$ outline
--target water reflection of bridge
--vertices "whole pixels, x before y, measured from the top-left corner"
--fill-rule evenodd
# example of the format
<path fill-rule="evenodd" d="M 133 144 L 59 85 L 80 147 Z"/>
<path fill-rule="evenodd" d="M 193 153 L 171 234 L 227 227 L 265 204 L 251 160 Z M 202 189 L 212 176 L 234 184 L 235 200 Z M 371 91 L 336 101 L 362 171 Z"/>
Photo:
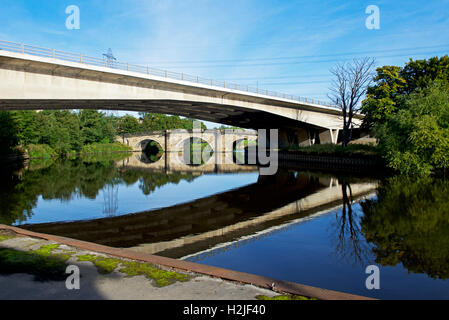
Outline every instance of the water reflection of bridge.
<path fill-rule="evenodd" d="M 323 177 L 320 178 L 294 172 L 281 171 L 274 176 L 260 176 L 258 182 L 250 185 L 190 202 L 166 208 L 114 217 L 83 221 L 27 225 L 21 226 L 32 231 L 53 234 L 118 247 L 130 247 L 134 250 L 177 258 L 207 249 L 218 244 L 233 241 L 243 236 L 251 234 L 301 218 L 309 216 L 319 211 L 329 209 L 341 203 L 343 197 L 341 187 L 336 179 Z M 377 183 L 369 182 L 351 183 L 352 195 L 356 197 L 369 193 L 377 187 Z"/>
<path fill-rule="evenodd" d="M 185 154 L 182 152 L 164 152 L 160 159 L 154 162 L 151 162 L 144 153 L 135 153 L 126 159 L 117 162 L 117 167 L 125 169 L 141 169 L 158 172 L 175 173 L 223 173 L 246 172 L 254 172 L 258 171 L 257 166 L 251 165 L 236 164 L 233 160 L 233 152 L 221 153 L 215 153 L 202 164 L 196 165 L 187 164 L 184 158 Z"/>

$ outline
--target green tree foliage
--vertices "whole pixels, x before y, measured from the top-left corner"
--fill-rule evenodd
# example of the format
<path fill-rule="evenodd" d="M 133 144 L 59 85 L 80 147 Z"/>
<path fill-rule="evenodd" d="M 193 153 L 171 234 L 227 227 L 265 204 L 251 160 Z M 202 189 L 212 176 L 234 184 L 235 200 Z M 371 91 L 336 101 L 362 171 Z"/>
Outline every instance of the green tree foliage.
<path fill-rule="evenodd" d="M 82 110 L 79 112 L 80 126 L 80 134 L 81 140 L 83 145 L 97 142 L 108 143 L 113 142 L 117 133 L 116 128 L 116 122 L 114 117 L 109 117 L 102 113 L 95 110 Z"/>
<path fill-rule="evenodd" d="M 100 144 L 110 144 L 114 142 L 117 135 L 126 133 L 131 134 L 148 131 L 171 129 L 192 129 L 194 120 L 181 118 L 177 116 L 169 116 L 160 114 L 142 113 L 140 120 L 130 115 L 126 115 L 120 118 L 103 113 L 96 110 L 82 110 L 78 112 L 67 110 L 51 110 L 39 111 L 28 110 L 26 111 L 1 111 L 0 116 L 0 149 L 5 154 L 11 153 L 13 148 L 19 144 L 25 147 L 32 145 L 35 150 L 54 150 L 57 155 L 65 155 L 80 152 L 85 145 Z M 47 145 L 43 148 L 39 148 L 38 145 Z M 206 129 L 205 125 L 201 123 L 202 128 Z"/>
<path fill-rule="evenodd" d="M 362 111 L 365 115 L 364 122 L 365 127 L 371 127 L 376 123 L 383 123 L 393 114 L 397 112 L 397 98 L 402 92 L 405 85 L 405 81 L 400 74 L 401 68 L 394 66 L 385 66 L 377 69 L 377 75 L 374 79 L 377 85 L 367 88 L 367 99 L 362 102 Z"/>
<path fill-rule="evenodd" d="M 0 153 L 5 154 L 12 153 L 14 147 L 19 143 L 19 139 L 18 135 L 19 129 L 16 121 L 10 112 L 0 111 Z"/>
<path fill-rule="evenodd" d="M 377 69 L 377 74 L 374 78 L 375 85 L 369 87 L 367 91 L 367 97 L 362 103 L 362 111 L 365 115 L 363 127 L 370 129 L 379 124 L 385 123 L 390 117 L 398 112 L 402 105 L 401 102 L 402 96 L 421 91 L 422 90 L 437 83 L 444 85 L 449 83 L 449 55 L 441 57 L 434 57 L 428 60 L 410 60 L 403 68 L 395 66 L 384 66 Z"/>
<path fill-rule="evenodd" d="M 401 109 L 395 114 L 390 116 L 389 120 L 380 126 L 377 131 L 377 135 L 380 140 L 380 148 L 390 166 L 402 174 L 413 175 L 427 175 L 434 171 L 445 171 L 449 166 L 449 90 L 440 85 L 422 91 L 418 93 L 412 93 L 401 101 Z"/>
<path fill-rule="evenodd" d="M 400 176 L 396 176 L 385 181 L 378 190 L 377 199 L 373 200 L 367 200 L 361 203 L 364 215 L 361 221 L 361 227 L 367 241 L 374 244 L 373 251 L 376 256 L 376 262 L 384 266 L 394 266 L 401 263 L 411 272 L 418 273 L 424 273 L 433 278 L 449 279 L 449 238 L 446 233 L 449 228 L 449 208 L 447 202 L 449 191 L 449 181 L 427 177 L 416 179 Z"/>
<path fill-rule="evenodd" d="M 121 117 L 119 121 L 119 131 L 121 134 L 124 133 L 131 134 L 140 132 L 144 131 L 144 129 L 138 119 L 130 115 L 126 115 L 122 117 Z"/>
<path fill-rule="evenodd" d="M 140 113 L 140 117 L 142 122 L 142 127 L 143 131 L 156 131 L 172 129 L 180 129 L 193 130 L 193 119 L 185 118 L 184 119 L 177 116 L 168 116 L 163 114 L 149 113 Z M 206 126 L 201 121 L 201 128 L 206 130 Z"/>

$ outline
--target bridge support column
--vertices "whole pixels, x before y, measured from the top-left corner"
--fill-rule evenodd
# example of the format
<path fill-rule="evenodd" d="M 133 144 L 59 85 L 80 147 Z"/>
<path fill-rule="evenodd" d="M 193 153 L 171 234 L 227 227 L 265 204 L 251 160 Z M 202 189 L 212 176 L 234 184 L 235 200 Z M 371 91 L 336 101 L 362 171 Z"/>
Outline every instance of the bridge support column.
<path fill-rule="evenodd" d="M 279 133 L 278 135 L 279 143 L 278 141 L 279 147 L 280 148 L 286 148 L 292 145 L 296 144 L 295 138 L 292 134 L 291 130 L 287 129 L 279 129 Z"/>
<path fill-rule="evenodd" d="M 321 145 L 322 144 L 336 144 L 337 142 L 339 129 L 327 129 L 323 131 L 320 131 L 319 136 Z"/>
<path fill-rule="evenodd" d="M 314 142 L 313 134 L 310 130 L 306 129 L 299 129 L 297 130 L 298 144 L 300 146 L 310 146 L 315 143 Z"/>
<path fill-rule="evenodd" d="M 314 133 L 310 129 L 302 128 L 296 129 L 279 129 L 279 147 L 281 148 L 291 146 L 311 146 L 315 141 L 314 137 Z"/>

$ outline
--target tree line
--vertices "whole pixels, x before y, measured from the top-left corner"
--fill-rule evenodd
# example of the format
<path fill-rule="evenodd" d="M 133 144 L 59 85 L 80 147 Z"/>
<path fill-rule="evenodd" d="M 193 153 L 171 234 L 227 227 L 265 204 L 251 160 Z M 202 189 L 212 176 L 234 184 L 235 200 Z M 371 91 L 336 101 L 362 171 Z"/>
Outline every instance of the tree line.
<path fill-rule="evenodd" d="M 22 111 L 0 111 L 0 150 L 3 155 L 19 151 L 41 148 L 51 150 L 57 155 L 61 156 L 73 153 L 79 153 L 84 146 L 95 144 L 110 144 L 115 142 L 115 137 L 120 134 L 169 129 L 193 129 L 193 120 L 160 114 L 146 113 L 140 113 L 139 119 L 130 115 L 118 116 L 111 115 L 97 110 L 46 110 L 40 111 L 24 110 Z"/>

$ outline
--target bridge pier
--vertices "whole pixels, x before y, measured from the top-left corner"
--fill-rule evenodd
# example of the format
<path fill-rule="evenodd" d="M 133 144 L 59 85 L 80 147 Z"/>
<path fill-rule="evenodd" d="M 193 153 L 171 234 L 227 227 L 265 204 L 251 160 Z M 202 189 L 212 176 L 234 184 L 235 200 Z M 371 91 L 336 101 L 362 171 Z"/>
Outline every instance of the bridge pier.
<path fill-rule="evenodd" d="M 312 129 L 304 128 L 289 128 L 285 129 L 279 129 L 279 148 L 283 148 L 291 146 L 297 146 L 306 147 L 315 144 L 315 133 Z"/>
<path fill-rule="evenodd" d="M 336 144 L 338 140 L 338 136 L 339 130 L 337 129 L 326 129 L 324 130 L 319 132 L 320 143 L 323 144 Z"/>
<path fill-rule="evenodd" d="M 336 144 L 338 141 L 338 137 L 339 129 L 323 129 L 299 128 L 295 129 L 291 128 L 283 128 L 279 130 L 279 147 L 283 148 L 291 146 L 297 146 L 306 147 L 318 143 L 317 138 L 318 138 L 320 144 Z"/>

